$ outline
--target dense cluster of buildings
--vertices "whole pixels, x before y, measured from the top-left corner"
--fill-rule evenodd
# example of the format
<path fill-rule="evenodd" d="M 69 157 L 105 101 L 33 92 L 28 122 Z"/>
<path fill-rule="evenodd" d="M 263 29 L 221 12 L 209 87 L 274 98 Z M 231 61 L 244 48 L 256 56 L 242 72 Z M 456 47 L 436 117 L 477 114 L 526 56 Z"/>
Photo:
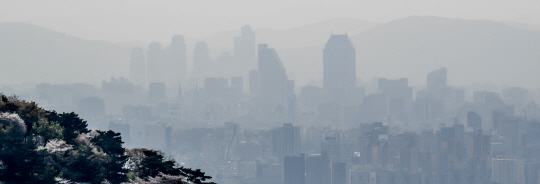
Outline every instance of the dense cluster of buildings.
<path fill-rule="evenodd" d="M 296 86 L 282 62 L 277 51 L 266 44 L 256 44 L 255 34 L 249 26 L 243 26 L 239 37 L 234 38 L 234 54 L 225 53 L 217 58 L 211 58 L 208 43 L 198 42 L 193 49 L 193 70 L 189 76 L 186 68 L 188 57 L 184 36 L 174 36 L 169 46 L 163 48 L 159 42 L 150 43 L 147 49 L 137 48 L 132 50 L 129 79 L 113 79 L 103 82 L 100 88 L 86 84 L 57 85 L 53 84 L 41 84 L 19 95 L 25 99 L 35 101 L 46 108 L 59 111 L 76 111 L 89 122 L 90 129 L 110 129 L 120 132 L 128 147 L 144 147 L 162 150 L 187 167 L 200 168 L 221 184 L 406 184 L 538 184 L 540 173 L 540 108 L 533 101 L 540 93 L 517 87 L 505 88 L 500 91 L 472 91 L 468 89 L 451 87 L 447 83 L 447 68 L 441 68 L 429 73 L 425 87 L 411 87 L 407 78 L 395 79 L 380 78 L 370 82 L 378 87 L 369 93 L 356 78 L 356 51 L 348 35 L 331 35 L 323 51 L 323 71 L 322 86 Z"/>

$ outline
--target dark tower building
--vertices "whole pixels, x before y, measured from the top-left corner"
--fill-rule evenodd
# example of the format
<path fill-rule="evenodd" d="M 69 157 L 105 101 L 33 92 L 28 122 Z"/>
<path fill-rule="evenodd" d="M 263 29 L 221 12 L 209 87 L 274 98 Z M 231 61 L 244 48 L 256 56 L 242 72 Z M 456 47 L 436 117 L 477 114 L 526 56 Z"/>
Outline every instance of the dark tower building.
<path fill-rule="evenodd" d="M 344 162 L 334 162 L 336 163 L 332 163 L 332 184 L 347 184 L 347 164 Z"/>
<path fill-rule="evenodd" d="M 479 114 L 473 111 L 469 111 L 467 115 L 467 126 L 476 129 L 481 129 L 481 126 L 482 120 Z"/>
<path fill-rule="evenodd" d="M 300 156 L 286 156 L 284 159 L 284 184 L 305 184 L 305 158 L 304 154 L 300 154 Z"/>
<path fill-rule="evenodd" d="M 336 88 L 351 88 L 355 87 L 356 81 L 356 58 L 355 49 L 351 41 L 347 35 L 331 35 L 331 36 L 325 46 L 323 53 L 323 86 L 325 89 Z"/>

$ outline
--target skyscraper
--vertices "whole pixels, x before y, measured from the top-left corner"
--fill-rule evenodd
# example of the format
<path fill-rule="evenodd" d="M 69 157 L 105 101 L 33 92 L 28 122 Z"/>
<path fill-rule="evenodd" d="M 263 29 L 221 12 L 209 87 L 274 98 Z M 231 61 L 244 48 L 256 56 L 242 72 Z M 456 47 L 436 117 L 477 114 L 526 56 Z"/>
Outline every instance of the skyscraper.
<path fill-rule="evenodd" d="M 311 155 L 307 157 L 306 158 L 306 166 L 305 164 L 306 172 L 306 184 L 330 184 L 331 182 L 331 169 L 330 160 L 326 152 L 321 153 L 323 154 L 317 155 Z"/>
<path fill-rule="evenodd" d="M 524 164 L 523 160 L 516 159 L 510 158 L 493 158 L 492 161 L 492 181 L 495 182 L 502 184 L 524 183 Z"/>
<path fill-rule="evenodd" d="M 331 35 L 325 46 L 323 53 L 323 87 L 327 90 L 331 88 L 353 88 L 356 83 L 356 58 L 355 49 L 351 41 L 347 35 Z"/>
<path fill-rule="evenodd" d="M 155 102 L 164 102 L 166 99 L 166 87 L 164 83 L 160 82 L 153 82 L 149 83 L 149 90 L 148 92 L 150 100 L 154 101 Z"/>
<path fill-rule="evenodd" d="M 193 70 L 191 74 L 190 81 L 190 87 L 195 87 L 197 83 L 202 83 L 202 81 L 206 76 L 207 78 L 207 73 L 205 72 L 209 64 L 210 60 L 208 45 L 206 42 L 198 42 L 195 44 L 195 48 L 193 52 Z"/>
<path fill-rule="evenodd" d="M 259 91 L 259 74 L 258 70 L 250 70 L 249 73 L 249 78 L 248 76 L 249 82 L 249 94 L 252 95 L 257 95 Z"/>
<path fill-rule="evenodd" d="M 272 151 L 274 155 L 281 159 L 286 156 L 296 155 L 300 153 L 300 128 L 294 126 L 290 123 L 286 123 L 281 127 L 279 127 L 273 130 L 272 135 L 272 147 L 273 151 Z"/>
<path fill-rule="evenodd" d="M 288 94 L 291 90 L 287 89 L 290 87 L 285 68 L 276 52 L 274 48 L 268 48 L 267 44 L 259 44 L 258 49 L 258 59 L 259 83 L 260 90 L 259 91 L 258 97 L 262 105 L 268 107 L 272 109 L 280 105 L 285 106 L 287 102 L 287 98 L 293 94 Z"/>
<path fill-rule="evenodd" d="M 482 119 L 479 114 L 473 111 L 469 111 L 467 114 L 467 127 L 471 127 L 475 129 L 481 129 L 481 125 Z"/>
<path fill-rule="evenodd" d="M 241 29 L 241 37 L 234 37 L 234 54 L 235 60 L 239 66 L 246 67 L 241 69 L 246 72 L 249 70 L 256 68 L 256 49 L 255 34 L 252 29 L 249 25 L 244 25 Z"/>
<path fill-rule="evenodd" d="M 427 75 L 427 88 L 428 90 L 432 90 L 441 89 L 447 87 L 447 69 L 444 67 L 438 70 L 431 72 Z"/>
<path fill-rule="evenodd" d="M 130 82 L 137 86 L 146 87 L 146 59 L 144 55 L 144 52 L 142 48 L 133 48 L 130 60 L 130 64 L 129 77 Z"/>
<path fill-rule="evenodd" d="M 304 154 L 300 154 L 300 156 L 286 156 L 284 159 L 284 184 L 305 184 L 305 158 Z"/>
<path fill-rule="evenodd" d="M 403 78 L 394 80 L 383 78 L 379 78 L 378 83 L 378 88 L 379 92 L 386 94 L 388 102 L 388 108 L 389 114 L 393 116 L 399 120 L 404 120 L 407 113 L 411 111 L 412 107 L 412 98 L 413 94 L 412 91 L 412 87 L 409 87 L 407 78 Z"/>
<path fill-rule="evenodd" d="M 332 184 L 347 184 L 347 163 L 343 162 L 333 162 L 332 165 Z"/>
<path fill-rule="evenodd" d="M 164 82 L 165 80 L 165 76 L 163 75 L 163 71 L 165 64 L 164 59 L 164 55 L 162 49 L 161 44 L 157 42 L 153 42 L 149 44 L 147 54 L 147 65 L 148 83 L 157 82 Z"/>
<path fill-rule="evenodd" d="M 168 66 L 165 67 L 167 75 L 168 86 L 173 87 L 171 86 L 177 87 L 180 83 L 185 85 L 186 79 L 186 69 L 187 61 L 186 46 L 185 41 L 183 36 L 179 35 L 173 36 L 169 50 L 169 57 Z"/>

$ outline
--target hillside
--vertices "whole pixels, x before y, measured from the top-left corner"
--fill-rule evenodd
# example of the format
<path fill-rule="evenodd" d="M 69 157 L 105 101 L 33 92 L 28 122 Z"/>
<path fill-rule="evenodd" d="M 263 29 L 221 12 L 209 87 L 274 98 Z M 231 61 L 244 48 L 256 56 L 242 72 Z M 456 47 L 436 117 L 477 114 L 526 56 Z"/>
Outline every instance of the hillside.
<path fill-rule="evenodd" d="M 100 84 L 102 80 L 108 79 L 112 77 L 127 76 L 128 60 L 130 54 L 128 48 L 124 48 L 110 43 L 99 41 L 90 41 L 81 39 L 33 25 L 18 23 L 0 23 L 0 84 L 12 84 L 42 82 L 64 83 L 83 82 L 94 84 Z"/>
<path fill-rule="evenodd" d="M 357 34 L 379 24 L 358 19 L 340 18 L 335 18 L 329 20 L 313 23 L 314 24 L 302 25 L 287 29 L 260 28 L 255 30 L 257 43 L 268 43 L 271 47 L 284 49 L 289 48 L 295 48 L 312 46 L 324 44 L 332 32 L 339 33 Z M 240 36 L 240 29 L 237 30 L 230 30 L 215 34 L 201 39 L 202 41 L 206 41 L 211 48 L 233 48 L 233 38 L 239 36 Z"/>
<path fill-rule="evenodd" d="M 204 184 L 216 184 L 212 182 L 205 182 L 213 178 L 198 170 L 179 166 L 173 159 L 167 159 L 161 151 L 142 148 L 124 149 L 121 134 L 111 131 L 91 130 L 87 129 L 87 122 L 79 117 L 76 113 L 59 113 L 43 109 L 33 102 L 28 102 L 13 96 L 8 97 L 0 93 L 0 183 L 43 183 L 47 184 L 58 183 L 90 183 L 94 184 L 105 183 L 119 184 L 124 183 L 148 184 L 153 183 Z"/>

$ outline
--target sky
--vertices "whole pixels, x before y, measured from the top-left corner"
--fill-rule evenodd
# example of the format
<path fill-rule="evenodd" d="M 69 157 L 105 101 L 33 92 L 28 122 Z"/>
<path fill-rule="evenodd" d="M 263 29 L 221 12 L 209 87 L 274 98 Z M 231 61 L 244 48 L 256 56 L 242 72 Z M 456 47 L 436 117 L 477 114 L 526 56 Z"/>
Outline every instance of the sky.
<path fill-rule="evenodd" d="M 382 23 L 410 16 L 434 16 L 469 19 L 483 19 L 540 25 L 540 0 L 534 0 L 271 0 L 119 0 L 0 0 L 0 22 L 20 22 L 34 24 L 75 36 L 91 40 L 104 40 L 117 43 L 128 42 L 148 42 L 153 41 L 166 42 L 170 39 L 171 35 L 180 34 L 192 39 L 202 38 L 222 31 L 236 29 L 245 24 L 249 24 L 256 28 L 269 27 L 267 28 L 284 29 L 309 24 L 334 18 L 353 18 Z"/>

